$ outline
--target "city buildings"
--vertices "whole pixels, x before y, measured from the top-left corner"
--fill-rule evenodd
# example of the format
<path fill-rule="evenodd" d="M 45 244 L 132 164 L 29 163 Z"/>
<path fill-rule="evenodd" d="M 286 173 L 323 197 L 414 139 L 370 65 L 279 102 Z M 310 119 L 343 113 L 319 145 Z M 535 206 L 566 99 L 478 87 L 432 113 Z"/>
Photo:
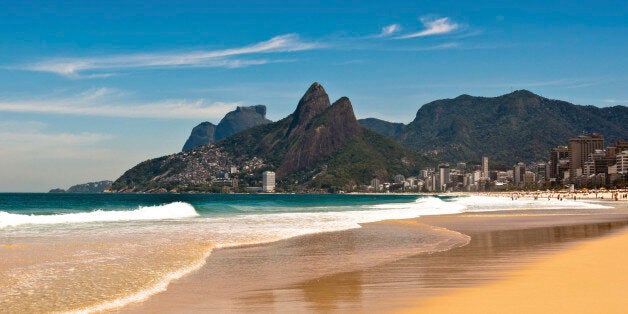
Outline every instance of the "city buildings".
<path fill-rule="evenodd" d="M 600 150 L 604 149 L 604 136 L 597 134 L 592 134 L 590 135 L 581 135 L 576 138 L 569 139 L 569 144 L 568 148 L 569 154 L 569 171 L 572 181 L 583 174 L 584 164 L 589 158 L 590 154 L 595 152 L 596 148 Z"/>
<path fill-rule="evenodd" d="M 453 163 L 456 167 L 451 169 L 449 163 L 440 163 L 435 173 L 433 169 L 423 169 L 418 172 L 423 184 L 421 189 L 434 192 L 453 191 L 473 191 L 523 189 L 563 188 L 569 185 L 579 187 L 626 186 L 628 175 L 628 141 L 616 141 L 613 146 L 604 147 L 604 136 L 596 134 L 583 135 L 570 139 L 568 146 L 559 146 L 551 149 L 548 160 L 527 161 L 529 163 L 519 162 L 507 171 L 495 170 L 491 171 L 489 167 L 489 156 L 483 156 L 479 165 L 463 161 Z"/>
<path fill-rule="evenodd" d="M 560 183 L 567 179 L 569 174 L 569 148 L 566 146 L 559 146 L 550 150 L 550 159 L 548 163 L 549 167 L 549 180 L 553 182 Z"/>

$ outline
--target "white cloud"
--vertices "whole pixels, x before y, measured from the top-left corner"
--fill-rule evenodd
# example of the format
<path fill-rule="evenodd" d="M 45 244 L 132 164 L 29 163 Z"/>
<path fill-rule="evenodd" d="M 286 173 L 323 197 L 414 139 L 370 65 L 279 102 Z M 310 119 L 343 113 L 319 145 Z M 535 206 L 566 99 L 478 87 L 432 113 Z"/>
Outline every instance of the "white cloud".
<path fill-rule="evenodd" d="M 433 19 L 425 17 L 423 17 L 420 19 L 426 29 L 421 31 L 409 34 L 396 37 L 398 39 L 404 39 L 437 35 L 445 34 L 450 33 L 456 30 L 460 27 L 459 24 L 453 22 L 447 17 L 437 19 Z"/>
<path fill-rule="evenodd" d="M 387 37 L 393 34 L 398 32 L 402 29 L 401 25 L 397 24 L 393 24 L 383 27 L 380 33 L 377 37 Z"/>
<path fill-rule="evenodd" d="M 628 100 L 609 99 L 604 99 L 603 102 L 611 104 L 623 104 L 628 103 Z"/>
<path fill-rule="evenodd" d="M 264 59 L 235 59 L 236 56 L 300 51 L 321 48 L 321 44 L 301 41 L 296 34 L 288 34 L 274 37 L 269 40 L 242 47 L 229 49 L 175 53 L 158 53 L 117 55 L 89 58 L 60 58 L 50 59 L 21 67 L 21 69 L 33 71 L 49 72 L 70 77 L 80 77 L 82 72 L 105 70 L 112 70 L 136 68 L 197 67 L 215 67 L 236 68 L 264 64 L 275 61 Z M 95 76 L 91 73 L 90 78 Z"/>
<path fill-rule="evenodd" d="M 120 93 L 106 88 L 99 88 L 86 91 L 77 95 L 57 98 L 38 98 L 23 100 L 0 100 L 0 111 L 13 112 L 60 114 L 115 117 L 138 118 L 179 119 L 190 119 L 194 120 L 220 118 L 240 104 L 224 102 L 212 102 L 202 99 L 192 101 L 175 99 L 143 103 L 129 103 L 122 98 Z"/>

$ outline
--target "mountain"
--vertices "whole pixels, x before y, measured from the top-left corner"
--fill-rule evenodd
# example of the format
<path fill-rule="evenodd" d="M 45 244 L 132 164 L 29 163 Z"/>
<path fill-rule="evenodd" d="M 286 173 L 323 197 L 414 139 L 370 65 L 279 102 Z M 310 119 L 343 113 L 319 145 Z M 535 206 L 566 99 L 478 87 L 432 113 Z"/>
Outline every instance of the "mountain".
<path fill-rule="evenodd" d="M 202 122 L 202 123 L 194 127 L 189 137 L 185 143 L 182 150 L 187 151 L 199 146 L 215 142 L 215 136 L 216 126 L 209 122 Z"/>
<path fill-rule="evenodd" d="M 520 90 L 497 97 L 478 97 L 462 95 L 453 99 L 446 99 L 434 101 L 422 106 L 412 122 L 397 129 L 396 124 L 379 120 L 359 121 L 362 125 L 396 140 L 409 149 L 433 156 L 439 160 L 452 162 L 459 161 L 480 161 L 482 156 L 489 156 L 493 162 L 511 165 L 519 161 L 547 160 L 550 148 L 560 145 L 567 145 L 569 139 L 583 132 L 603 134 L 607 143 L 628 138 L 628 108 L 624 106 L 602 108 L 576 105 L 564 101 L 548 99 L 526 90 Z"/>
<path fill-rule="evenodd" d="M 112 185 L 113 181 L 106 180 L 104 181 L 92 182 L 81 184 L 79 184 L 72 186 L 67 190 L 65 190 L 58 188 L 50 190 L 49 193 L 101 193 Z"/>
<path fill-rule="evenodd" d="M 227 113 L 217 126 L 209 122 L 204 122 L 194 127 L 182 150 L 187 151 L 199 146 L 217 141 L 254 126 L 272 122 L 266 118 L 266 106 L 262 105 L 245 107 L 237 107 L 236 110 Z"/>
<path fill-rule="evenodd" d="M 215 140 L 217 141 L 254 126 L 265 124 L 272 122 L 266 118 L 266 106 L 262 105 L 255 105 L 257 106 L 241 107 L 237 107 L 237 109 L 226 114 L 224 118 L 220 121 L 216 128 L 215 135 Z"/>
<path fill-rule="evenodd" d="M 351 102 L 346 96 L 331 104 L 328 95 L 320 84 L 314 83 L 301 98 L 294 113 L 277 122 L 256 126 L 237 133 L 213 144 L 203 146 L 187 151 L 146 161 L 127 171 L 112 185 L 112 191 L 147 191 L 152 192 L 175 191 L 215 191 L 217 183 L 224 184 L 227 176 L 232 187 L 236 179 L 239 189 L 257 184 L 263 170 L 272 170 L 276 172 L 279 188 L 288 191 L 325 191 L 350 190 L 359 185 L 367 184 L 375 177 L 385 181 L 398 174 L 408 176 L 416 173 L 420 166 L 427 165 L 427 159 L 404 148 L 393 140 L 360 126 L 355 116 Z"/>
<path fill-rule="evenodd" d="M 381 134 L 392 138 L 396 138 L 396 136 L 402 132 L 405 126 L 403 123 L 396 123 L 378 119 L 376 118 L 368 118 L 364 119 L 359 119 L 358 121 L 362 126 Z"/>

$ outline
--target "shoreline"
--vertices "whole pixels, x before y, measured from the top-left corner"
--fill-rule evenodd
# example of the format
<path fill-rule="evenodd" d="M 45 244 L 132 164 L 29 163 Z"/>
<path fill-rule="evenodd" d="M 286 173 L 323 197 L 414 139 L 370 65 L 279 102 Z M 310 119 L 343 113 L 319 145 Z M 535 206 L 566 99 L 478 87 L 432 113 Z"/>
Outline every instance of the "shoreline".
<path fill-rule="evenodd" d="M 607 210 L 601 210 L 599 214 L 576 214 L 563 210 L 550 212 L 546 214 L 528 214 L 524 211 L 510 212 L 473 213 L 422 217 L 398 221 L 384 221 L 363 225 L 363 228 L 327 233 L 307 235 L 265 244 L 219 249 L 213 252 L 200 270 L 173 282 L 164 293 L 160 293 L 141 303 L 130 304 L 118 311 L 136 313 L 145 312 L 196 311 L 209 309 L 219 311 L 283 311 L 311 309 L 310 303 L 324 303 L 335 294 L 344 294 L 333 287 L 353 282 L 355 278 L 346 278 L 347 274 L 360 273 L 360 279 L 366 275 L 383 278 L 398 271 L 394 266 L 392 270 L 372 271 L 387 265 L 393 265 L 401 261 L 412 260 L 417 251 L 399 249 L 398 255 L 391 258 L 384 258 L 382 254 L 389 249 L 382 241 L 383 251 L 371 250 L 373 236 L 389 240 L 392 235 L 404 230 L 410 238 L 429 229 L 440 228 L 465 235 L 482 238 L 497 232 L 522 235 L 521 230 L 528 230 L 537 235 L 564 229 L 566 234 L 581 233 L 580 226 L 595 226 L 595 234 L 613 221 L 628 223 L 628 212 L 614 209 L 612 214 Z M 358 300 L 347 301 L 349 308 L 358 304 L 369 304 L 369 308 L 387 311 L 409 306 L 399 299 L 409 295 L 406 287 L 397 287 L 394 280 L 384 281 L 383 285 L 393 285 L 396 292 L 390 295 L 392 301 L 363 300 L 365 282 L 350 284 L 350 289 L 362 291 Z M 316 261 L 322 257 L 332 263 L 340 256 L 355 260 L 367 260 L 371 262 L 357 265 L 339 265 L 330 269 L 319 269 Z M 419 254 L 418 259 L 429 259 L 435 256 L 454 256 L 468 246 L 453 245 L 453 249 L 438 253 Z M 464 286 L 472 281 L 479 285 L 483 281 L 468 278 L 462 283 L 450 282 L 453 288 Z M 333 256 L 338 250 L 333 241 L 344 243 L 338 246 L 342 249 L 349 249 L 345 255 Z M 308 291 L 314 287 L 324 295 L 318 297 L 307 297 Z M 475 226 L 477 221 L 470 221 L 469 216 L 481 219 L 484 229 Z M 503 271 L 490 271 L 483 275 L 490 277 L 500 275 Z M 544 249 L 532 248 L 534 254 L 545 254 Z M 268 281 L 261 285 L 255 285 L 255 278 Z M 585 241 L 588 235 L 584 232 L 582 237 L 572 241 Z M 521 256 L 510 256 L 511 260 L 526 259 Z M 440 288 L 428 287 L 426 291 L 438 290 L 443 293 Z M 547 237 L 548 244 L 557 240 Z M 344 309 L 343 305 L 331 309 Z M 238 270 L 228 272 L 233 266 Z M 551 250 L 560 250 L 558 245 Z M 233 291 L 232 286 L 241 287 Z M 465 254 L 475 253 L 473 249 Z M 449 276 L 446 270 L 442 275 Z M 308 272 L 303 273 L 305 265 Z M 406 304 L 400 307 L 399 302 Z"/>
<path fill-rule="evenodd" d="M 459 289 L 450 293 L 415 301 L 415 305 L 397 312 L 402 313 L 505 313 L 524 313 L 555 312 L 584 313 L 624 313 L 628 302 L 625 297 L 625 292 L 628 287 L 628 275 L 624 272 L 628 259 L 628 254 L 624 253 L 628 238 L 628 231 L 624 228 L 622 232 L 616 233 L 575 245 L 546 256 L 522 268 L 507 272 L 502 279 L 483 285 Z"/>

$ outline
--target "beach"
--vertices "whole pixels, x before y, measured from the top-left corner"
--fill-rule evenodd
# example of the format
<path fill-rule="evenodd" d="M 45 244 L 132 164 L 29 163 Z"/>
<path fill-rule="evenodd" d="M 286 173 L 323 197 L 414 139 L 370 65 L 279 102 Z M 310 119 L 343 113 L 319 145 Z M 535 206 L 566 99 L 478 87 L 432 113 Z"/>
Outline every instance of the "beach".
<path fill-rule="evenodd" d="M 398 312 L 403 313 L 415 313 L 419 312 L 430 313 L 539 313 L 543 312 L 594 313 L 625 313 L 627 304 L 625 291 L 628 287 L 628 277 L 625 272 L 625 266 L 628 262 L 628 254 L 624 253 L 628 239 L 628 232 L 624 231 L 616 235 L 574 246 L 566 250 L 544 257 L 520 270 L 508 272 L 503 280 L 478 287 L 464 289 L 442 296 L 429 298 L 408 309 Z"/>
<path fill-rule="evenodd" d="M 441 299 L 471 290 L 518 279 L 516 273 L 583 245 L 612 238 L 626 231 L 628 223 L 628 203 L 623 201 L 589 201 L 457 195 L 435 196 L 409 195 L 268 195 L 262 196 L 222 195 L 105 195 L 89 200 L 66 196 L 63 207 L 75 201 L 78 205 L 67 213 L 51 215 L 32 214 L 30 200 L 39 197 L 52 204 L 59 204 L 59 196 L 36 196 L 22 197 L 15 207 L 22 209 L 1 213 L 0 245 L 3 261 L 0 271 L 0 304 L 7 313 L 36 312 L 125 312 L 129 313 L 268 312 L 371 312 L 417 311 L 443 305 Z M 600 261 L 608 261 L 608 255 L 599 253 Z M 92 207 L 101 208 L 106 205 L 111 209 L 90 211 Z M 58 208 L 51 208 L 41 212 L 59 212 Z M 31 212 L 28 216 L 17 212 Z"/>
<path fill-rule="evenodd" d="M 433 313 L 430 306 L 439 309 L 451 301 L 446 296 L 459 291 L 511 279 L 512 273 L 534 265 L 539 261 L 578 248 L 581 243 L 588 244 L 625 232 L 628 218 L 624 202 L 613 208 L 584 212 L 580 210 L 539 210 L 505 211 L 420 217 L 416 219 L 386 221 L 366 224 L 360 229 L 303 236 L 264 245 L 230 248 L 215 251 L 201 270 L 173 283 L 166 292 L 157 295 L 145 302 L 127 306 L 122 312 L 138 313 L 149 312 L 200 312 L 205 311 L 228 312 L 301 312 L 305 311 L 340 312 L 392 312 L 396 311 L 421 312 L 425 305 L 425 311 Z M 578 278 L 578 273 L 566 273 L 556 269 L 557 278 L 571 277 Z M 508 308 L 509 300 L 505 299 L 504 304 L 493 307 L 498 313 Z M 619 307 L 625 305 L 623 300 L 616 298 L 614 306 Z M 465 305 L 461 304 L 450 312 L 461 312 Z M 612 257 L 601 253 L 600 260 L 607 260 Z M 625 244 L 625 235 L 617 241 Z M 433 244 L 427 249 L 426 242 Z"/>

